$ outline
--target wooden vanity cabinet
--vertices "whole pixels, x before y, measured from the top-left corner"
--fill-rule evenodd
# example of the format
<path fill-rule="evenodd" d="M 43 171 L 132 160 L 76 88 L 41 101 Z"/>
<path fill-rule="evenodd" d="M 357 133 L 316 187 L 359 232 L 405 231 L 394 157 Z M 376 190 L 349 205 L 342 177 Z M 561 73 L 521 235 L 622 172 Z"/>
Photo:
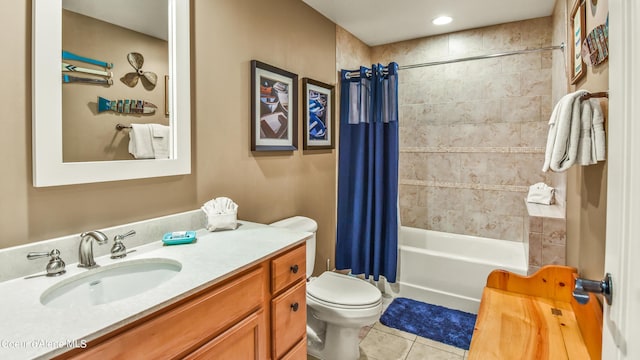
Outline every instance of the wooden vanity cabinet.
<path fill-rule="evenodd" d="M 282 359 L 301 360 L 306 360 L 306 246 L 300 246 L 272 260 L 271 265 L 271 292 L 272 296 L 271 307 L 272 359 L 278 360 Z M 299 348 L 305 348 L 302 353 Z"/>
<path fill-rule="evenodd" d="M 306 360 L 306 291 L 305 244 L 291 249 L 284 250 L 263 261 L 237 273 L 230 274 L 227 278 L 197 293 L 89 342 L 86 349 L 74 349 L 59 356 L 55 359 L 233 359 L 273 359 Z"/>

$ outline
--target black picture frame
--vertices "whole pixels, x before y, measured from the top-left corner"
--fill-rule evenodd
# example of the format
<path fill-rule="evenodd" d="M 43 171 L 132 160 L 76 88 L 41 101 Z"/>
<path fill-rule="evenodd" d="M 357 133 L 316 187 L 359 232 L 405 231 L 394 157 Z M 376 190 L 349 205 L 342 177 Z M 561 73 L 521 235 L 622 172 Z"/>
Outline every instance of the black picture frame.
<path fill-rule="evenodd" d="M 298 126 L 298 108 L 297 104 L 298 84 L 298 75 L 293 73 L 256 60 L 251 60 L 251 151 L 290 151 L 297 150 Z"/>
<path fill-rule="evenodd" d="M 308 78 L 303 78 L 303 150 L 310 150 L 335 149 L 335 95 L 334 86 L 315 80 Z"/>
<path fill-rule="evenodd" d="M 584 0 L 576 0 L 573 6 L 569 19 L 569 24 L 570 52 L 571 57 L 570 62 L 571 67 L 570 84 L 575 84 L 586 75 L 586 65 L 583 60 L 581 54 L 582 45 L 585 39 L 586 29 L 586 6 Z"/>

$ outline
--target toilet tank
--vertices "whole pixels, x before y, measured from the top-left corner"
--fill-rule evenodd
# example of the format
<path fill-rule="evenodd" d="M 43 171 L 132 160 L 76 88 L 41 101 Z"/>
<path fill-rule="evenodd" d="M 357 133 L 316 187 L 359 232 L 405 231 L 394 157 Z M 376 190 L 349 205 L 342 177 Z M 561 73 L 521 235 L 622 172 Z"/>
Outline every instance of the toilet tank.
<path fill-rule="evenodd" d="M 312 275 L 315 263 L 316 241 L 317 222 L 315 220 L 301 216 L 296 216 L 288 218 L 269 224 L 273 226 L 297 231 L 310 232 L 314 235 L 306 241 L 306 275 L 308 279 Z"/>

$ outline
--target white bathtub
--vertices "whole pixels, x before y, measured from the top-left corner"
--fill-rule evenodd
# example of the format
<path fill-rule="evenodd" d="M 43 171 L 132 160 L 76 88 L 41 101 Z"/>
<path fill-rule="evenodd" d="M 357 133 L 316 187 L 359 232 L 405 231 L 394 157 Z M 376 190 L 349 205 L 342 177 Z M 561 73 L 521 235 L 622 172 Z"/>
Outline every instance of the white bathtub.
<path fill-rule="evenodd" d="M 527 263 L 524 243 L 439 232 L 402 226 L 400 231 L 399 242 L 398 276 L 396 284 L 385 284 L 385 291 L 395 297 L 403 297 L 473 313 L 477 313 L 482 292 L 488 275 L 495 269 L 503 269 L 523 275 L 527 274 Z"/>

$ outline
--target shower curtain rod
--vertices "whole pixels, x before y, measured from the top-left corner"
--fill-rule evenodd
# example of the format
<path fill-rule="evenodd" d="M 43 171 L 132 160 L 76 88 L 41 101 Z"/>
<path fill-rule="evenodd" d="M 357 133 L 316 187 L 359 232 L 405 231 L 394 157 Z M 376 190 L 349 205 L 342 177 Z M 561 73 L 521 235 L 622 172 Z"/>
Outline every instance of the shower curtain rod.
<path fill-rule="evenodd" d="M 564 51 L 565 46 L 564 42 L 559 45 L 544 47 L 533 49 L 526 49 L 507 52 L 498 53 L 481 55 L 461 58 L 438 61 L 417 64 L 401 66 L 398 67 L 399 70 L 411 69 L 416 68 L 455 63 L 459 62 L 476 60 L 501 57 L 513 55 L 525 54 L 535 52 L 555 50 L 560 50 Z M 359 77 L 360 73 L 359 71 L 354 71 L 347 73 L 347 79 L 352 78 Z M 370 76 L 370 70 L 367 71 L 367 76 Z M 386 68 L 384 72 L 386 75 Z"/>

